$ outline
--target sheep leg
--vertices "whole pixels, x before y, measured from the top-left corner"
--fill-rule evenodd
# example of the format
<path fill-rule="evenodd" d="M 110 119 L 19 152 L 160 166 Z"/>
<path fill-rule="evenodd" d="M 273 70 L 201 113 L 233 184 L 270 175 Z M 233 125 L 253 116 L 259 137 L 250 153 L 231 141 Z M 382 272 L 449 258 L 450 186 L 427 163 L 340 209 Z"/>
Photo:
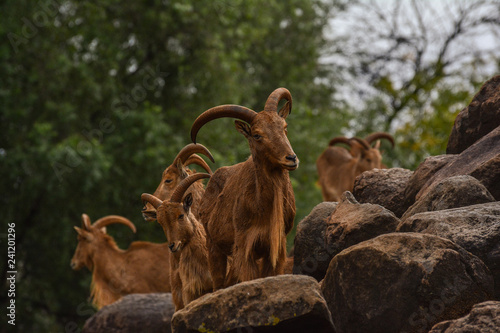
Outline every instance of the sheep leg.
<path fill-rule="evenodd" d="M 233 285 L 239 282 L 248 281 L 261 277 L 260 266 L 258 261 L 254 257 L 251 252 L 248 258 L 245 253 L 245 246 L 236 246 L 233 250 L 233 263 L 228 274 L 228 279 L 226 285 L 227 286 Z"/>
<path fill-rule="evenodd" d="M 324 201 L 327 201 L 338 202 L 340 197 L 337 190 L 327 186 L 323 186 L 322 189 L 322 193 Z"/>
<path fill-rule="evenodd" d="M 217 245 L 213 244 L 207 237 L 207 245 L 209 253 L 208 260 L 209 268 L 213 283 L 213 291 L 224 288 L 226 276 L 227 268 L 227 255 L 220 250 Z"/>

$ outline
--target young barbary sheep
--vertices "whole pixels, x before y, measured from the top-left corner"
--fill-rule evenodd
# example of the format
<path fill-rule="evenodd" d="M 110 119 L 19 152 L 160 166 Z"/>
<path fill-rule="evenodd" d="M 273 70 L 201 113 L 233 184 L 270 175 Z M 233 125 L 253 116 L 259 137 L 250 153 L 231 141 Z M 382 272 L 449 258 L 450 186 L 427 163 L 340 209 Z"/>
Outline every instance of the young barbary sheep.
<path fill-rule="evenodd" d="M 386 168 L 382 163 L 382 157 L 379 150 L 380 146 L 380 139 L 387 139 L 394 147 L 394 140 L 390 134 L 382 132 L 377 132 L 371 134 L 364 139 L 356 138 L 335 137 L 330 141 L 329 146 L 319 157 L 316 162 L 319 179 L 319 183 L 321 187 L 324 201 L 338 201 L 343 192 L 353 190 L 355 178 L 363 172 L 376 168 Z M 339 143 L 343 143 L 350 146 L 350 150 L 335 145 Z M 371 147 L 371 143 L 376 140 L 374 147 Z"/>
<path fill-rule="evenodd" d="M 211 177 L 207 174 L 196 173 L 181 181 L 169 200 L 161 200 L 153 195 L 144 193 L 141 197 L 143 201 L 150 203 L 157 211 L 158 222 L 162 227 L 168 240 L 171 253 L 170 269 L 171 275 L 172 296 L 176 311 L 182 308 L 193 300 L 207 293 L 212 291 L 212 281 L 208 267 L 207 257 L 206 236 L 204 228 L 198 221 L 192 213 L 193 197 L 191 193 L 184 194 L 193 183 L 204 178 Z"/>
<path fill-rule="evenodd" d="M 205 154 L 213 163 L 214 160 L 207 148 L 200 144 L 193 144 L 191 143 L 184 147 L 177 155 L 174 159 L 171 165 L 166 168 L 163 172 L 161 180 L 153 195 L 162 200 L 166 200 L 169 199 L 177 185 L 189 175 L 196 172 L 185 167 L 188 165 L 195 164 L 202 166 L 209 174 L 213 174 L 210 168 L 207 164 L 197 153 Z M 187 192 L 192 194 L 194 203 L 193 204 L 192 210 L 195 216 L 198 217 L 198 204 L 205 190 L 202 182 L 200 181 L 191 186 Z M 148 203 L 142 208 L 142 215 L 146 221 L 156 221 L 156 210 Z"/>
<path fill-rule="evenodd" d="M 294 194 L 288 173 L 298 167 L 299 161 L 291 146 L 287 136 L 287 124 L 285 120 L 291 111 L 292 101 L 290 92 L 284 88 L 278 88 L 268 97 L 263 111 L 257 112 L 239 105 L 224 105 L 211 108 L 200 115 L 192 125 L 191 134 L 192 141 L 196 143 L 196 135 L 203 125 L 215 119 L 223 117 L 231 117 L 239 119 L 235 121 L 236 129 L 248 140 L 251 156 L 244 162 L 231 166 L 219 168 L 210 179 L 200 205 L 200 219 L 207 232 L 208 259 L 215 290 L 239 282 L 283 273 L 286 257 L 286 236 L 292 228 L 296 210 Z M 228 256 L 232 256 L 233 262 L 226 275 L 228 263 Z M 277 112 L 279 102 L 283 99 L 287 100 L 284 106 Z"/>
<path fill-rule="evenodd" d="M 127 225 L 133 232 L 137 231 L 134 225 L 130 220 L 120 216 L 112 215 L 101 218 L 92 225 L 88 215 L 82 214 L 82 228 L 74 227 L 78 234 L 78 244 L 70 265 L 74 270 L 78 270 L 85 266 L 92 272 L 91 295 L 92 300 L 97 309 L 116 301 L 125 295 L 136 293 L 171 292 L 168 245 L 140 241 L 132 242 L 127 250 L 120 250 L 112 237 L 106 234 L 105 226 L 116 223 Z"/>

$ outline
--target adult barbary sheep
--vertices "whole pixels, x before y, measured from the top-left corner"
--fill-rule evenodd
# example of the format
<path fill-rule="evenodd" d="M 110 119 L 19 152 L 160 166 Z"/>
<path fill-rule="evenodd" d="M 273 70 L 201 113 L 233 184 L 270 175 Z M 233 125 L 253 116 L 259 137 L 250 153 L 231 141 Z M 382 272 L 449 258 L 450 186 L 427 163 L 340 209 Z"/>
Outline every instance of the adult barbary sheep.
<path fill-rule="evenodd" d="M 380 145 L 379 139 L 387 139 L 394 147 L 394 140 L 390 134 L 382 132 L 377 132 L 371 134 L 364 139 L 356 138 L 336 137 L 331 140 L 328 147 L 319 157 L 316 162 L 319 179 L 320 184 L 324 201 L 334 201 L 338 202 L 343 192 L 353 190 L 354 181 L 357 176 L 366 171 L 376 168 L 386 168 L 382 163 L 382 157 L 379 149 Z M 343 143 L 350 146 L 350 150 L 340 147 L 334 146 L 339 143 Z M 373 147 L 370 145 L 377 140 Z"/>
<path fill-rule="evenodd" d="M 205 230 L 192 213 L 193 196 L 190 192 L 184 196 L 185 192 L 193 183 L 204 178 L 210 178 L 208 174 L 196 173 L 181 181 L 169 200 L 161 200 L 153 195 L 147 194 L 142 194 L 141 198 L 151 204 L 157 211 L 158 222 L 162 227 L 168 240 L 171 252 L 170 267 L 171 276 L 172 296 L 176 311 L 182 308 L 193 300 L 207 293 L 212 291 L 212 281 L 208 267 L 206 240 Z"/>
<path fill-rule="evenodd" d="M 200 144 L 194 144 L 190 143 L 181 149 L 173 161 L 171 165 L 164 169 L 160 183 L 153 194 L 155 196 L 161 200 L 165 200 L 169 199 L 177 185 L 189 175 L 195 172 L 185 167 L 191 164 L 196 164 L 202 167 L 210 174 L 213 174 L 210 168 L 206 163 L 197 153 L 205 154 L 213 163 L 215 161 L 207 148 Z M 192 185 L 187 193 L 192 193 L 194 201 L 192 210 L 196 217 L 198 216 L 198 204 L 204 192 L 204 187 L 201 181 Z M 156 221 L 156 210 L 148 203 L 142 208 L 142 215 L 146 221 Z"/>
<path fill-rule="evenodd" d="M 127 250 L 120 250 L 112 237 L 106 234 L 105 227 L 111 224 L 119 223 L 128 226 L 133 232 L 137 231 L 134 225 L 130 220 L 120 216 L 112 215 L 99 219 L 92 225 L 88 215 L 82 214 L 82 228 L 74 227 L 78 234 L 78 244 L 74 255 L 71 261 L 71 266 L 74 270 L 78 270 L 85 266 L 92 272 L 91 297 L 95 306 L 99 309 L 104 306 L 113 303 L 125 295 L 135 293 L 170 292 L 170 278 L 168 245 L 140 241 L 132 242 Z"/>
<path fill-rule="evenodd" d="M 286 235 L 292 228 L 296 210 L 294 195 L 288 172 L 297 168 L 299 163 L 287 137 L 287 124 L 285 120 L 291 111 L 292 101 L 290 92 L 284 88 L 278 88 L 268 97 L 263 111 L 257 112 L 239 105 L 224 105 L 211 108 L 200 115 L 192 125 L 191 134 L 192 141 L 196 143 L 196 135 L 203 125 L 215 119 L 223 117 L 231 117 L 239 119 L 235 121 L 236 128 L 248 140 L 251 156 L 244 162 L 231 166 L 219 168 L 210 179 L 200 205 L 200 219 L 207 232 L 208 259 L 215 290 L 244 281 L 283 273 L 286 255 Z M 227 274 L 228 256 L 232 256 L 233 262 Z M 279 102 L 283 99 L 288 100 L 277 113 Z"/>

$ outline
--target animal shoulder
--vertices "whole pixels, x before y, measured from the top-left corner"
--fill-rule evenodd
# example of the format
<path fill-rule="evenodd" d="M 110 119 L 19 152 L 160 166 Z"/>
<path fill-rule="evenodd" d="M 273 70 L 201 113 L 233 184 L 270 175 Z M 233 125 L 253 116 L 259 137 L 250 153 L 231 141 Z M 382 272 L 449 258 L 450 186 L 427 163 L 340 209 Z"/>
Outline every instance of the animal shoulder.
<path fill-rule="evenodd" d="M 323 154 L 324 157 L 328 163 L 337 163 L 347 161 L 351 159 L 351 156 L 348 150 L 342 147 L 328 147 Z"/>

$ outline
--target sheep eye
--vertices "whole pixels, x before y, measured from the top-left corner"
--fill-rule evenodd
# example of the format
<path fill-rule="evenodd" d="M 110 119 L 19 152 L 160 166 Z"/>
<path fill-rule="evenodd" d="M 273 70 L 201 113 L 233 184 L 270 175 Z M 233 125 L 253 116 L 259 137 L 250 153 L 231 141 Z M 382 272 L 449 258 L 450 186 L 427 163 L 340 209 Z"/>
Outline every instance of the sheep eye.
<path fill-rule="evenodd" d="M 166 179 L 164 182 L 167 184 L 171 183 L 172 181 L 172 179 Z"/>
<path fill-rule="evenodd" d="M 252 136 L 254 137 L 253 138 L 256 140 L 259 140 L 263 137 L 257 134 L 256 134 Z"/>
<path fill-rule="evenodd" d="M 178 219 L 181 220 L 184 218 L 184 214 L 182 214 L 178 216 Z"/>

